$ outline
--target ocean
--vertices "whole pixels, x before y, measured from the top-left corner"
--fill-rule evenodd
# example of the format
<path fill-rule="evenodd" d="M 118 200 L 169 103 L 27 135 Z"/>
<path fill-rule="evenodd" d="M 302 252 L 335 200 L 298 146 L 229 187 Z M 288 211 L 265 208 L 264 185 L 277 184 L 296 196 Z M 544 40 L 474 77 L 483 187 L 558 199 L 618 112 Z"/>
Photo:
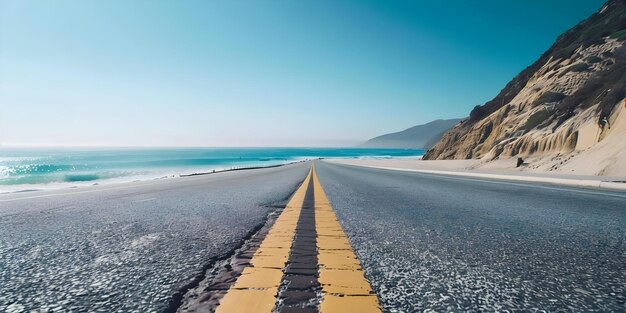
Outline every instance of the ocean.
<path fill-rule="evenodd" d="M 56 188 L 172 177 L 191 174 L 254 167 L 265 167 L 318 158 L 369 158 L 378 159 L 401 158 L 420 158 L 425 151 L 420 149 L 329 148 L 158 148 L 106 148 L 81 149 L 77 148 L 0 148 L 0 193 Z"/>

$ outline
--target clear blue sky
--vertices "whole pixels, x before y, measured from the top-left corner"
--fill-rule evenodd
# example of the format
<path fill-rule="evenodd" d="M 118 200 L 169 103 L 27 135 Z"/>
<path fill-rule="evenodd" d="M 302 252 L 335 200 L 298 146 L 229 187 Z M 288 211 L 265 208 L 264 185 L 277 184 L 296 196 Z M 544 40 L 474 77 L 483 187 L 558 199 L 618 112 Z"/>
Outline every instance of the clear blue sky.
<path fill-rule="evenodd" d="M 399 130 L 436 119 L 466 116 L 472 107 L 492 99 L 514 75 L 533 62 L 551 45 L 558 35 L 599 9 L 604 0 L 368 1 L 364 0 L 180 1 L 54 1 L 0 0 L 0 145 L 205 146 L 348 146 L 380 134 Z"/>

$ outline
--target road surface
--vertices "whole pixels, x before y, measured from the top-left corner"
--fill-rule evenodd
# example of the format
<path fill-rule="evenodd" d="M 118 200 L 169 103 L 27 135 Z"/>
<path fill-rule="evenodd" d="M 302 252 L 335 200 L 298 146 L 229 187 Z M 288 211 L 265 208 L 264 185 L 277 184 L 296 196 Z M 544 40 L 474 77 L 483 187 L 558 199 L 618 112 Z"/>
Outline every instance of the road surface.
<path fill-rule="evenodd" d="M 0 195 L 0 312 L 28 312 L 32 309 L 84 312 L 159 312 L 166 308 L 172 294 L 181 288 L 207 264 L 211 258 L 224 254 L 236 247 L 248 233 L 263 222 L 268 213 L 284 203 L 306 176 L 310 165 L 302 163 L 275 168 L 229 172 L 209 175 L 94 187 Z"/>
<path fill-rule="evenodd" d="M 263 228 L 224 264 L 216 267 L 199 286 L 185 294 L 185 300 L 179 308 L 179 313 L 199 313 L 203 312 L 232 313 L 250 312 L 259 313 L 382 313 L 378 298 L 365 276 L 362 268 L 312 166 L 310 172 L 273 223 Z"/>
<path fill-rule="evenodd" d="M 499 311 L 626 311 L 626 194 L 565 187 L 440 176 L 317 162 L 316 171 L 363 267 L 386 312 Z"/>
<path fill-rule="evenodd" d="M 289 201 L 297 204 L 287 207 L 265 235 L 268 242 L 252 244 L 257 251 L 244 253 L 248 258 L 235 260 L 245 265 L 241 276 L 225 290 L 224 302 L 238 303 L 244 292 L 272 291 L 264 295 L 269 307 L 278 295 L 281 313 L 313 301 L 322 312 L 341 305 L 362 306 L 375 311 L 379 303 L 383 312 L 498 311 L 626 311 L 626 194 L 622 193 L 545 185 L 451 177 L 349 166 L 316 161 L 314 176 L 309 163 L 266 169 L 69 190 L 0 195 L 0 311 L 19 312 L 31 309 L 140 312 L 163 311 L 174 294 L 216 258 L 229 256 L 271 213 Z M 250 275 L 250 265 L 257 268 L 260 279 Z M 318 276 L 303 279 L 297 275 L 310 275 L 318 267 Z M 369 303 L 358 302 L 359 297 L 368 297 Z M 320 299 L 317 290 L 330 296 Z M 344 294 L 332 302 L 331 295 Z M 285 237 L 294 238 L 285 244 Z"/>

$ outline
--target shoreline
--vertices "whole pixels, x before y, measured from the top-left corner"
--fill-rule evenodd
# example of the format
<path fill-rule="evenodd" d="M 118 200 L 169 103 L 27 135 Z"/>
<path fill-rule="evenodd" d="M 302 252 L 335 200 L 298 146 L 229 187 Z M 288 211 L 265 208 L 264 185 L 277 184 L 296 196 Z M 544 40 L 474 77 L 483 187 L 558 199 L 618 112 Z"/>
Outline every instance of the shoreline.
<path fill-rule="evenodd" d="M 133 182 L 138 182 L 155 181 L 175 178 L 199 176 L 237 171 L 273 168 L 316 160 L 327 159 L 344 159 L 340 157 L 310 157 L 306 158 L 299 158 L 295 160 L 285 161 L 285 163 L 274 164 L 262 166 L 263 165 L 255 165 L 236 167 L 224 167 L 211 170 L 193 172 L 192 170 L 186 172 L 178 173 L 162 171 L 149 174 L 141 174 L 98 179 L 85 181 L 57 181 L 45 183 L 25 184 L 12 184 L 0 185 L 0 195 L 6 195 L 44 191 L 71 189 L 82 188 L 93 186 L 110 186 Z M 378 156 L 370 158 L 367 156 L 360 156 L 354 160 L 417 160 L 415 156 L 383 156 Z M 419 155 L 417 157 L 421 158 L 423 156 Z"/>
<path fill-rule="evenodd" d="M 347 148 L 297 148 L 260 148 L 256 149 L 240 148 L 156 149 L 106 149 L 97 151 L 76 149 L 72 150 L 60 150 L 39 148 L 31 150 L 12 149 L 0 151 L 0 194 L 46 190 L 56 190 L 68 188 L 82 188 L 86 186 L 119 184 L 134 181 L 145 181 L 169 178 L 202 175 L 227 171 L 281 166 L 295 162 L 321 158 L 413 158 L 422 156 L 424 151 L 420 149 Z"/>
<path fill-rule="evenodd" d="M 214 170 L 203 172 L 197 172 L 188 174 L 158 175 L 155 177 L 139 179 L 133 178 L 133 179 L 118 181 L 112 180 L 96 180 L 92 183 L 86 182 L 83 184 L 73 184 L 69 182 L 59 182 L 34 185 L 30 184 L 23 189 L 8 191 L 2 191 L 0 188 L 0 196 L 6 195 L 25 194 L 35 192 L 61 190 L 74 189 L 99 186 L 113 186 L 127 183 L 142 182 L 157 181 L 180 178 L 209 175 L 230 172 L 250 170 L 274 168 L 307 162 L 316 159 L 304 159 L 280 164 L 276 164 L 265 166 L 238 167 L 225 169 Z M 45 186 L 50 188 L 35 188 L 38 186 Z M 17 185 L 5 185 L 8 186 L 19 186 Z"/>
<path fill-rule="evenodd" d="M 207 172 L 200 172 L 188 174 L 179 174 L 178 177 L 186 177 L 199 176 L 219 173 L 235 171 L 237 171 L 259 169 L 273 168 L 294 164 L 306 162 L 312 160 L 316 160 L 314 159 L 305 159 L 307 160 L 302 160 L 285 163 L 281 164 L 277 164 L 265 166 L 259 166 L 241 167 L 228 169 L 218 170 L 214 170 Z"/>
<path fill-rule="evenodd" d="M 582 175 L 548 172 L 533 172 L 513 171 L 502 169 L 476 169 L 481 160 L 443 160 L 427 161 L 423 160 L 417 161 L 377 160 L 358 160 L 337 159 L 333 160 L 323 160 L 331 163 L 372 168 L 429 174 L 453 176 L 457 176 L 510 181 L 538 183 L 544 183 L 556 185 L 581 187 L 605 190 L 626 191 L 626 176 L 604 176 Z"/>

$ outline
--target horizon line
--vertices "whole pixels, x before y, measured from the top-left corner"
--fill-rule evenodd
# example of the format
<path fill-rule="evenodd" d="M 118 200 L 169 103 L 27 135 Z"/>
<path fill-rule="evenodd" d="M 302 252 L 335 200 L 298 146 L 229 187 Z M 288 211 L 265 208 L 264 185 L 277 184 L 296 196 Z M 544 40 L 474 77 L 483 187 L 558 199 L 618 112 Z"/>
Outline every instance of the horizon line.
<path fill-rule="evenodd" d="M 306 149 L 343 149 L 347 148 L 352 149 L 386 149 L 409 150 L 426 150 L 422 148 L 374 148 L 376 147 L 367 148 L 355 146 L 250 146 L 246 145 L 236 146 L 151 146 L 129 145 L 118 145 L 120 146 L 112 145 L 40 145 L 20 144 L 16 145 L 12 144 L 0 144 L 0 149 L 5 148 L 22 148 L 26 149 L 31 148 L 58 148 L 63 149 L 70 148 L 115 149 L 206 149 L 210 148 L 219 149 L 240 148 L 247 149 L 260 149 L 283 148 Z"/>

